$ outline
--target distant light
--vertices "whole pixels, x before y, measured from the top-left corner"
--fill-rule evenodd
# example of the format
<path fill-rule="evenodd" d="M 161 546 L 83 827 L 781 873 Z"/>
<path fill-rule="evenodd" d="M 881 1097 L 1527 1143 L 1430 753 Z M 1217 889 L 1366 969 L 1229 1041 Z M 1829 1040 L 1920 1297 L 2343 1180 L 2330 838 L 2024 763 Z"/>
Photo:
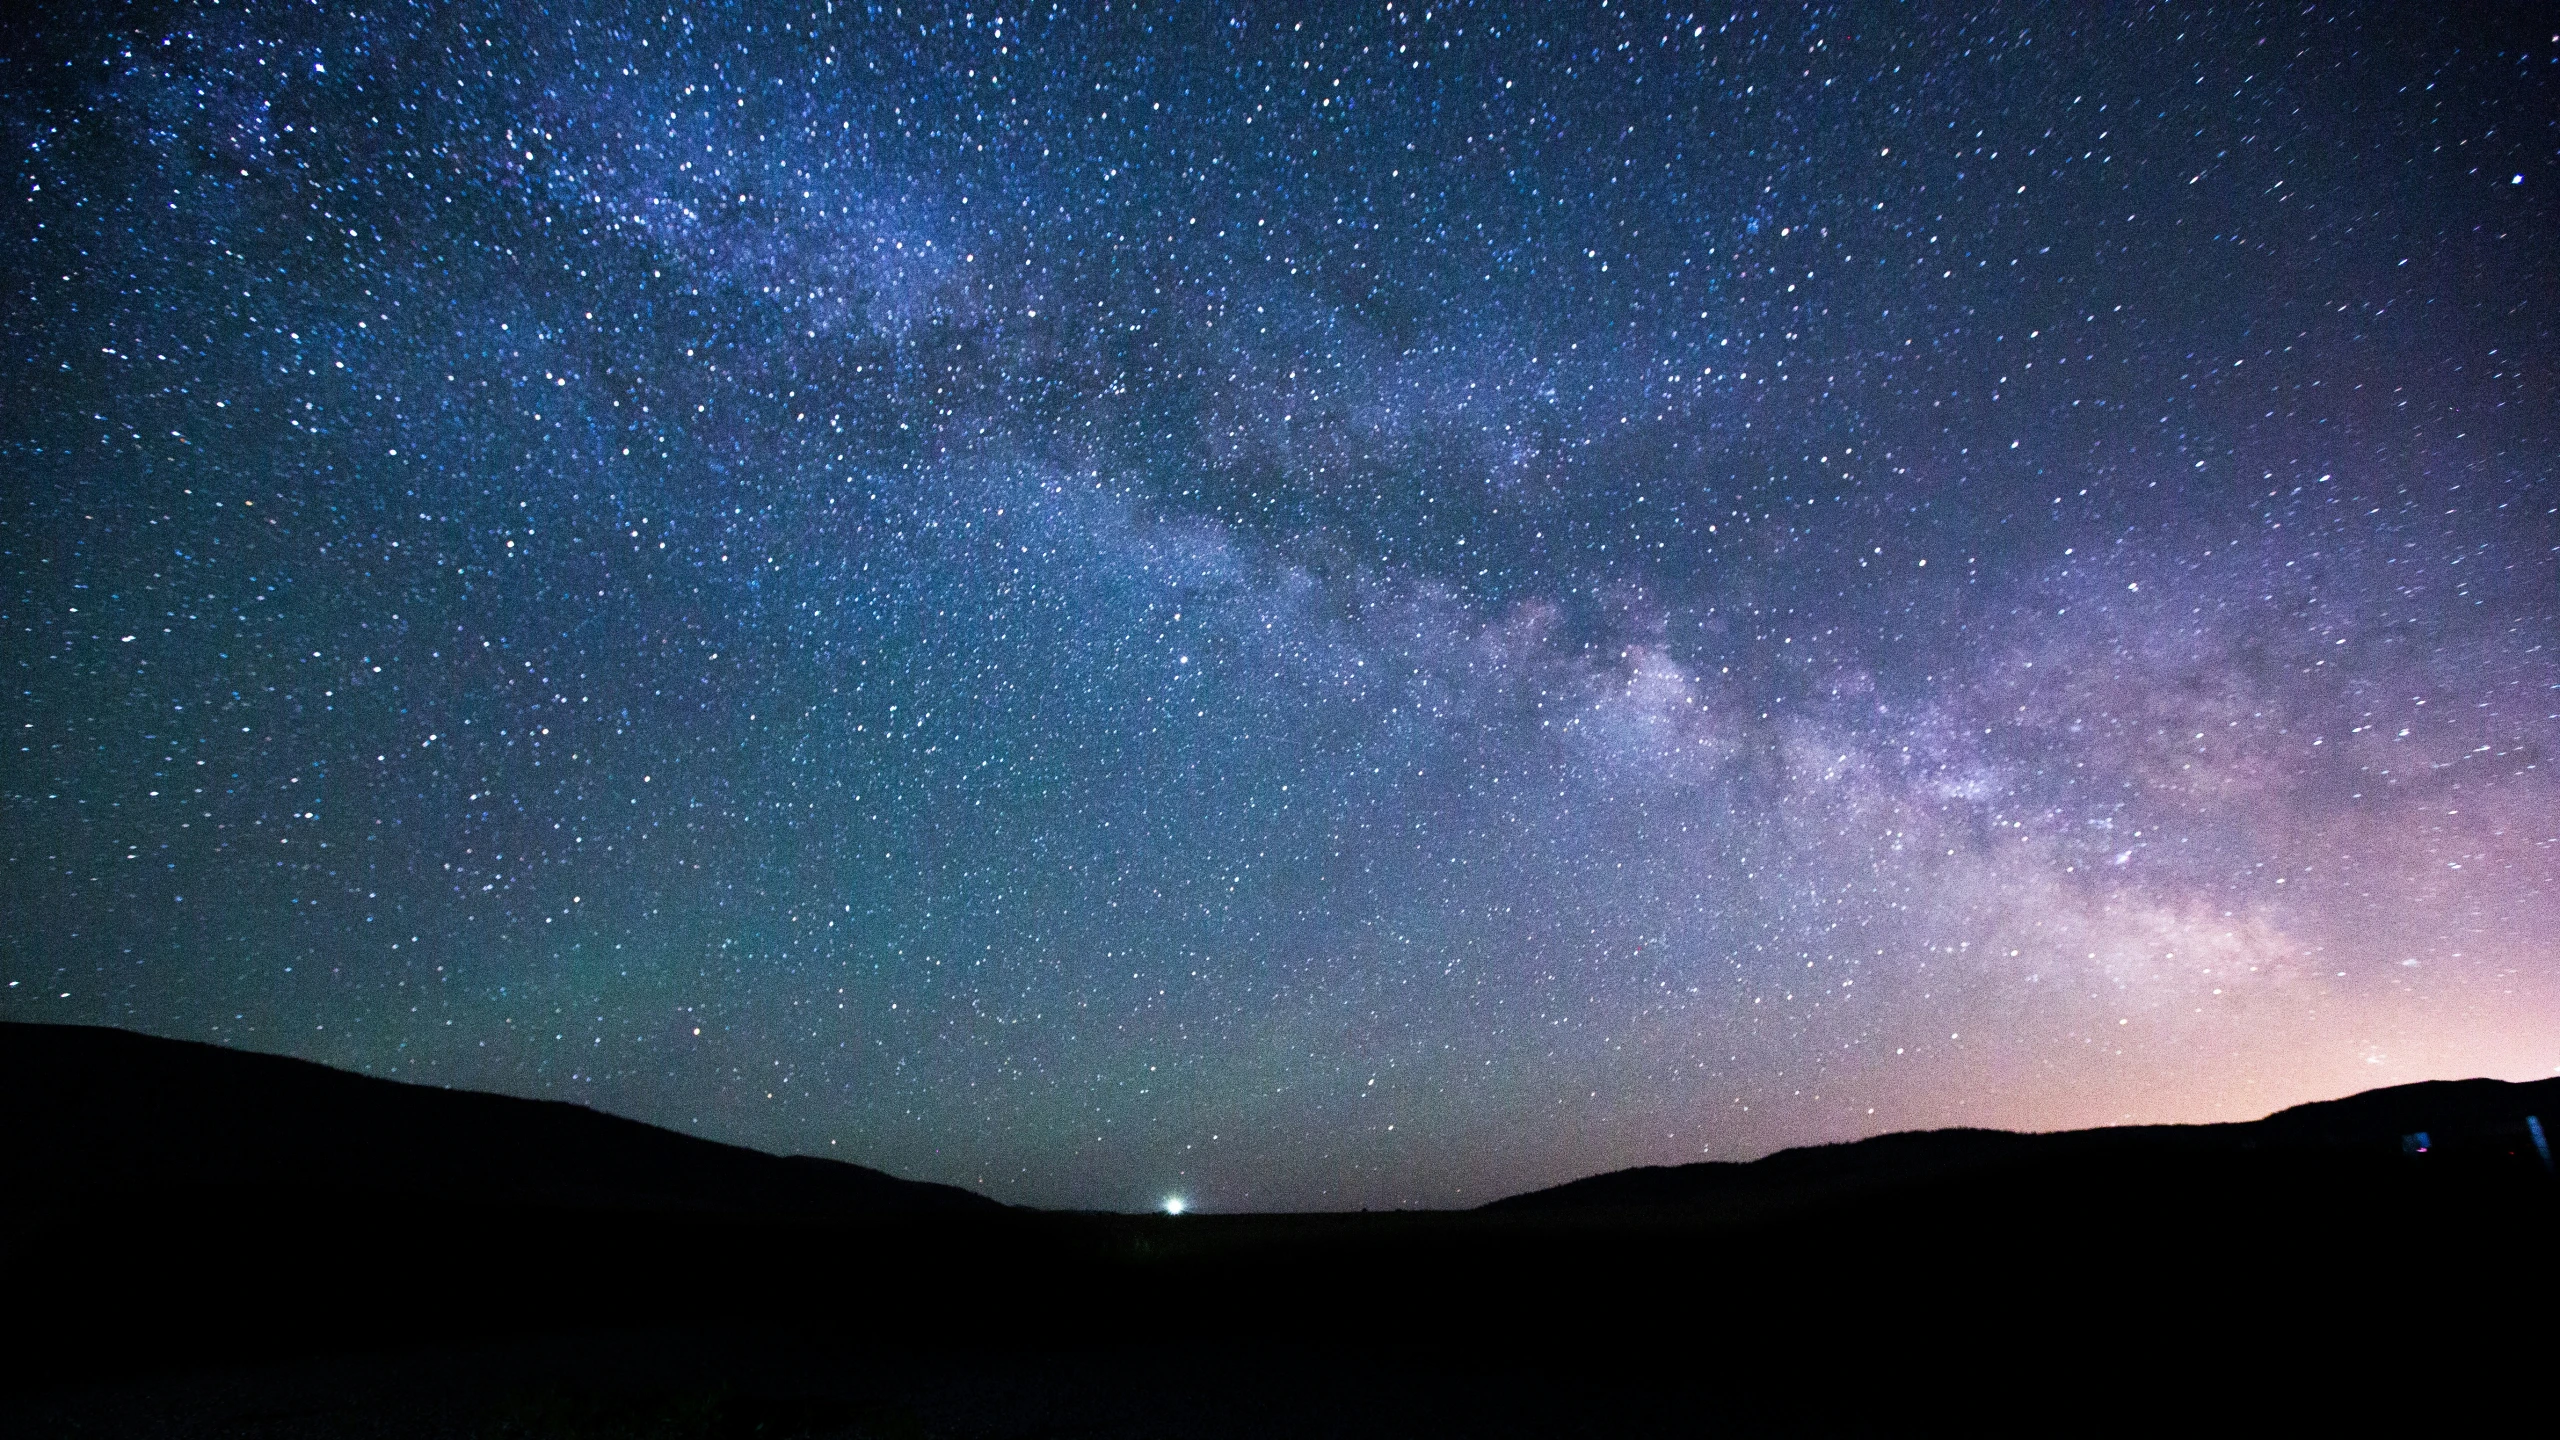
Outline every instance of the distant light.
<path fill-rule="evenodd" d="M 1185 1212 L 1187 1202 L 1182 1197 L 1176 1196 L 1165 1199 L 1162 1206 L 1164 1213 L 1171 1215 L 1179 1215 Z"/>

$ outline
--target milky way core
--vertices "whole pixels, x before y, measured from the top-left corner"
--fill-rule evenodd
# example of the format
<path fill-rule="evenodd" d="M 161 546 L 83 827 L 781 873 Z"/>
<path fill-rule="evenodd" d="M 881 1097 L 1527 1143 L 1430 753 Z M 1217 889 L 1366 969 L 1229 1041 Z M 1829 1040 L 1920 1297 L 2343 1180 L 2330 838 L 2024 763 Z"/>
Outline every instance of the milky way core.
<path fill-rule="evenodd" d="M 2560 1069 L 2560 336 L 2560 29 L 2532 7 L 2027 8 L 1247 7 L 243 3 L 9 21 L 0 654 L 10 678 L 0 782 L 0 1016 L 127 1026 L 428 1082 L 567 1099 L 723 1140 L 849 1159 L 1022 1202 L 1146 1210 L 1469 1204 L 1580 1174 L 1922 1127 L 2231 1119 L 2395 1081 Z"/>

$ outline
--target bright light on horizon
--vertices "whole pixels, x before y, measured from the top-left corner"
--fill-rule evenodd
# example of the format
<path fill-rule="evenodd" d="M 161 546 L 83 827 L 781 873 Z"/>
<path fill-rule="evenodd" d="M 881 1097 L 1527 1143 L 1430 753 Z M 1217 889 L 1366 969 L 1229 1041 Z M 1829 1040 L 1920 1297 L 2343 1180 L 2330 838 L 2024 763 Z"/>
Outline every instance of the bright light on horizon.
<path fill-rule="evenodd" d="M 1187 1207 L 1187 1202 L 1183 1197 L 1173 1196 L 1165 1199 L 1162 1206 L 1164 1213 L 1171 1215 L 1181 1215 Z"/>

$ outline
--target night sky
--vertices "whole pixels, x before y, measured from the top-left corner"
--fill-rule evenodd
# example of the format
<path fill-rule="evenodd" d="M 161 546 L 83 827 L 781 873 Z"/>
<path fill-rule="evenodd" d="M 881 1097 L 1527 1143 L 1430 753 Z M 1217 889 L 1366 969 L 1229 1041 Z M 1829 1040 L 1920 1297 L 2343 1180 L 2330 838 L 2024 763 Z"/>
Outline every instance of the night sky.
<path fill-rule="evenodd" d="M 2560 1071 L 2560 37 L 2547 12 L 2396 6 L 1647 9 L 1627 6 L 971 9 L 838 3 L 813 7 L 228 3 L 21 16 L 0 46 L 10 205 L 0 315 L 0 659 L 10 675 L 0 782 L 0 1017 L 120 1025 L 435 1083 L 567 1099 L 728 1141 L 839 1157 L 1035 1204 L 1226 1209 L 1468 1204 L 1577 1175 L 1921 1127 L 2230 1119 L 2391 1082 Z"/>

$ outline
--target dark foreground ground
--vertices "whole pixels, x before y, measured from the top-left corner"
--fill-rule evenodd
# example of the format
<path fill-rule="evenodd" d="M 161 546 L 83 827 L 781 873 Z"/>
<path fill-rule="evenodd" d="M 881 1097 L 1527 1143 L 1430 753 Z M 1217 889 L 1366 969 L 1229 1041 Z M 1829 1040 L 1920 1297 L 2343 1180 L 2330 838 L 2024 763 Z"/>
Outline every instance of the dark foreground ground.
<path fill-rule="evenodd" d="M 0 1433 L 107 1436 L 764 1436 L 1605 1435 L 2426 1423 L 2511 1411 L 2550 1428 L 2560 1193 L 2522 1122 L 2560 1109 L 2560 1084 L 2403 1087 L 2236 1127 L 2179 1127 L 2032 1138 L 1956 1131 L 1796 1152 L 1751 1165 L 1626 1172 L 1470 1213 L 1262 1217 L 1064 1215 L 1013 1210 L 847 1168 L 816 1171 L 558 1107 L 435 1092 L 114 1033 L 0 1025 L 0 1112 L 14 1168 L 2 1251 L 17 1339 L 6 1350 Z"/>

